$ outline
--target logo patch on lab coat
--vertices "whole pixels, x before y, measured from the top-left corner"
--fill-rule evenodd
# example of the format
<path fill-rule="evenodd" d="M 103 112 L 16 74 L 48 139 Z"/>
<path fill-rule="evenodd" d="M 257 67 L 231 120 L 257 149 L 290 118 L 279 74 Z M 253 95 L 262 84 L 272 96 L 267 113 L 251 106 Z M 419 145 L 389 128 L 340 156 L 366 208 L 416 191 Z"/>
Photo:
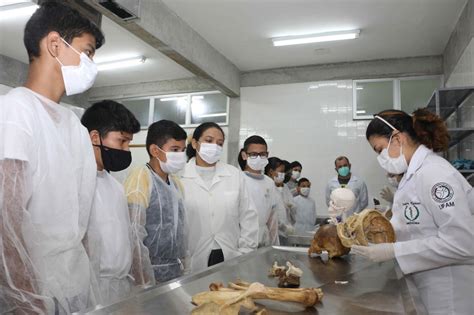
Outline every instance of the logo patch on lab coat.
<path fill-rule="evenodd" d="M 431 192 L 433 200 L 439 203 L 444 203 L 449 201 L 453 198 L 454 194 L 454 191 L 452 187 L 448 184 L 444 182 L 443 182 L 435 184 L 432 188 Z"/>
<path fill-rule="evenodd" d="M 419 209 L 416 205 L 420 203 L 417 203 L 410 202 L 408 203 L 403 203 L 404 209 L 404 216 L 407 221 L 407 224 L 419 224 L 419 220 L 418 220 L 420 213 Z"/>

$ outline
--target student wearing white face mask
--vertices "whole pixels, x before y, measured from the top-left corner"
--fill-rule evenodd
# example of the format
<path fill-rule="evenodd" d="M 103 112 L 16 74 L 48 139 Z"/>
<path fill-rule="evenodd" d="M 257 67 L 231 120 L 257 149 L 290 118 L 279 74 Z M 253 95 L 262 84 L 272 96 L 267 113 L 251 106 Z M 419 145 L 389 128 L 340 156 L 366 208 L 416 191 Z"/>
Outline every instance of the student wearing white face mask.
<path fill-rule="evenodd" d="M 151 285 L 155 283 L 161 283 L 181 276 L 184 270 L 183 261 L 186 255 L 186 225 L 182 186 L 178 178 L 175 174 L 184 168 L 187 158 L 185 152 L 186 139 L 187 135 L 183 128 L 170 120 L 161 120 L 149 126 L 146 141 L 146 147 L 150 160 L 146 165 L 131 172 L 125 183 L 125 188 L 132 227 L 133 261 L 131 273 L 137 286 Z"/>
<path fill-rule="evenodd" d="M 446 151 L 450 138 L 445 124 L 439 117 L 424 109 L 418 109 L 411 116 L 404 112 L 395 110 L 387 110 L 376 115 L 367 128 L 366 136 L 372 148 L 379 154 L 378 161 L 387 172 L 395 174 L 405 173 L 394 196 L 392 224 L 396 233 L 397 242 L 367 246 L 352 246 L 352 252 L 364 256 L 373 261 L 379 262 L 395 258 L 402 271 L 418 288 L 422 300 L 429 314 L 472 314 L 474 307 L 472 292 L 474 281 L 474 234 L 473 230 L 474 194 L 473 188 L 459 172 L 446 160 L 435 153 Z"/>
<path fill-rule="evenodd" d="M 225 138 L 223 130 L 217 124 L 209 122 L 202 124 L 196 128 L 193 134 L 192 141 L 187 148 L 187 154 L 190 159 L 181 175 L 182 184 L 184 188 L 186 213 L 189 224 L 188 237 L 189 258 L 186 262 L 191 272 L 195 272 L 224 261 L 255 250 L 258 243 L 258 215 L 252 204 L 246 187 L 245 176 L 240 170 L 228 164 L 219 161 L 221 157 Z"/>
<path fill-rule="evenodd" d="M 89 259 L 82 241 L 87 229 L 95 189 L 97 168 L 90 139 L 87 131 L 73 112 L 59 104 L 63 94 L 71 95 L 84 92 L 93 85 L 98 70 L 92 59 L 96 50 L 104 44 L 104 36 L 98 27 L 77 11 L 59 1 L 42 1 L 41 5 L 26 23 L 23 40 L 29 59 L 28 75 L 24 86 L 15 88 L 0 98 L 0 267 L 0 312 L 20 314 L 66 314 L 83 311 L 96 303 L 93 294 Z"/>
<path fill-rule="evenodd" d="M 278 212 L 285 212 L 279 192 L 276 189 L 274 182 L 267 176 L 263 174 L 264 169 L 268 162 L 268 153 L 266 140 L 259 136 L 255 135 L 245 139 L 244 146 L 239 153 L 238 160 L 239 164 L 245 175 L 245 180 L 249 194 L 258 213 L 259 227 L 259 238 L 258 246 L 262 247 L 274 245 L 279 245 L 278 230 Z"/>
<path fill-rule="evenodd" d="M 308 232 L 315 231 L 316 219 L 316 212 L 315 201 L 309 196 L 311 188 L 311 182 L 306 178 L 301 178 L 298 182 L 297 191 L 299 195 L 294 198 L 296 206 L 296 213 L 295 234 L 300 235 L 308 235 Z"/>
<path fill-rule="evenodd" d="M 298 194 L 297 189 L 298 183 L 298 179 L 300 178 L 302 170 L 302 166 L 300 162 L 296 161 L 294 161 L 289 164 L 290 179 L 286 184 L 290 190 L 293 196 L 297 196 Z"/>
<path fill-rule="evenodd" d="M 268 160 L 268 164 L 265 168 L 265 174 L 273 180 L 276 187 L 279 192 L 280 197 L 283 207 L 278 207 L 279 235 L 280 245 L 287 245 L 287 237 L 295 232 L 293 227 L 296 207 L 291 193 L 288 188 L 284 183 L 285 173 L 285 166 L 280 158 L 274 157 L 270 157 Z"/>

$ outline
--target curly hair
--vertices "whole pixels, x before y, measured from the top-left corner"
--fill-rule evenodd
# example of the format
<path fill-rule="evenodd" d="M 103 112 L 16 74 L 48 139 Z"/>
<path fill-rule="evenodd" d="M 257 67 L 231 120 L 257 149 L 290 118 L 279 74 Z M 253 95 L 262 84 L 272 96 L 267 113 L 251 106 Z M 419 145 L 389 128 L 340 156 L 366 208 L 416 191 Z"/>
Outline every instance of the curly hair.
<path fill-rule="evenodd" d="M 442 152 L 448 149 L 450 137 L 445 122 L 437 115 L 424 108 L 414 110 L 412 115 L 400 110 L 386 110 L 374 115 L 381 117 L 399 131 L 405 133 L 416 143 L 422 144 L 436 152 Z M 369 124 L 366 131 L 366 137 L 368 141 L 371 136 L 382 136 L 388 138 L 392 135 L 393 129 L 380 119 L 373 119 Z"/>

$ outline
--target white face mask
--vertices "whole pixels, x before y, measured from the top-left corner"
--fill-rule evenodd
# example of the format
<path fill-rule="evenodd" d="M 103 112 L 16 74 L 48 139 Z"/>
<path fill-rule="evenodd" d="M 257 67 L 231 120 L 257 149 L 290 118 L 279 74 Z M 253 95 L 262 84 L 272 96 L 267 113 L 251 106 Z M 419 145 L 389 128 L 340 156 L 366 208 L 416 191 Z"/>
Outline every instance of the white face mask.
<path fill-rule="evenodd" d="M 296 180 L 300 177 L 301 173 L 302 172 L 296 171 L 292 171 L 292 176 L 290 177 L 294 180 Z"/>
<path fill-rule="evenodd" d="M 284 182 L 285 177 L 285 173 L 279 172 L 278 172 L 276 176 L 274 178 L 275 183 L 280 184 Z"/>
<path fill-rule="evenodd" d="M 395 176 L 393 177 L 388 177 L 387 179 L 390 185 L 396 188 L 398 188 L 399 184 L 399 183 L 396 177 Z"/>
<path fill-rule="evenodd" d="M 247 161 L 247 165 L 253 170 L 258 171 L 263 171 L 264 169 L 268 164 L 268 160 L 267 158 L 263 158 L 259 156 L 255 157 L 257 158 L 252 158 L 248 157 Z"/>
<path fill-rule="evenodd" d="M 162 171 L 168 174 L 174 174 L 178 172 L 184 168 L 186 164 L 187 157 L 185 152 L 169 152 L 163 151 L 160 147 L 159 150 L 160 150 L 166 154 L 166 162 L 162 162 L 161 160 L 156 157 L 159 162 Z"/>
<path fill-rule="evenodd" d="M 403 153 L 402 146 L 400 146 L 400 155 L 395 158 L 390 157 L 388 151 L 391 143 L 392 137 L 391 135 L 387 148 L 383 149 L 377 158 L 378 161 L 381 167 L 389 173 L 396 174 L 401 174 L 406 172 L 408 165 L 405 157 Z"/>
<path fill-rule="evenodd" d="M 69 66 L 65 65 L 56 57 L 55 57 L 57 61 L 61 64 L 61 68 L 66 94 L 67 96 L 78 94 L 84 92 L 92 87 L 96 78 L 98 71 L 97 66 L 84 52 L 80 53 L 73 47 L 63 39 L 61 38 L 70 48 L 80 56 L 80 61 L 79 65 L 75 66 Z"/>
<path fill-rule="evenodd" d="M 309 195 L 310 191 L 310 187 L 304 187 L 300 188 L 300 194 L 305 197 L 307 197 Z"/>
<path fill-rule="evenodd" d="M 215 164 L 220 159 L 223 149 L 222 147 L 216 144 L 206 143 L 200 143 L 200 148 L 198 152 L 199 155 L 206 163 L 211 164 Z"/>

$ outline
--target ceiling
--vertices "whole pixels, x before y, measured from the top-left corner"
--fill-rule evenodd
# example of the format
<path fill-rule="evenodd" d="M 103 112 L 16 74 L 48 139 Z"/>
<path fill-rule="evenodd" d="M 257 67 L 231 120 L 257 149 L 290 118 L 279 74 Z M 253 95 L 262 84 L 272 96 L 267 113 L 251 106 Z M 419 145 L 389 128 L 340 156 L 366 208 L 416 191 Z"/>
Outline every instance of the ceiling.
<path fill-rule="evenodd" d="M 438 55 L 442 54 L 453 29 L 467 0 L 199 0 L 162 0 L 214 47 L 229 59 L 242 71 L 303 65 L 415 56 Z M 273 47 L 270 38 L 282 36 L 309 34 L 353 29 L 361 29 L 360 39 L 355 40 L 282 47 Z"/>
<path fill-rule="evenodd" d="M 147 59 L 143 65 L 113 70 L 100 71 L 95 83 L 94 87 L 108 86 L 135 83 L 178 79 L 182 78 L 193 77 L 194 75 L 179 65 L 109 19 L 103 15 L 102 22 L 102 28 L 107 42 L 96 53 L 94 60 L 98 62 L 138 56 L 145 56 Z M 29 63 L 26 51 L 23 44 L 23 29 L 30 16 L 24 16 L 13 19 L 0 18 L 0 54 L 10 57 L 25 63 Z"/>
<path fill-rule="evenodd" d="M 238 67 L 241 71 L 339 62 L 432 55 L 442 54 L 450 35 L 467 0 L 199 0 L 162 0 L 212 45 Z M 148 59 L 144 65 L 116 70 L 100 71 L 94 87 L 186 78 L 193 77 L 193 74 L 116 24 L 104 16 L 102 26 L 106 39 L 106 44 L 96 52 L 95 62 L 142 55 Z M 28 16 L 13 19 L 0 17 L 0 53 L 18 60 L 27 63 L 27 55 L 23 45 L 23 32 Z M 288 35 L 296 35 L 344 30 L 361 29 L 360 39 L 355 40 L 280 47 L 273 47 L 270 38 Z"/>

